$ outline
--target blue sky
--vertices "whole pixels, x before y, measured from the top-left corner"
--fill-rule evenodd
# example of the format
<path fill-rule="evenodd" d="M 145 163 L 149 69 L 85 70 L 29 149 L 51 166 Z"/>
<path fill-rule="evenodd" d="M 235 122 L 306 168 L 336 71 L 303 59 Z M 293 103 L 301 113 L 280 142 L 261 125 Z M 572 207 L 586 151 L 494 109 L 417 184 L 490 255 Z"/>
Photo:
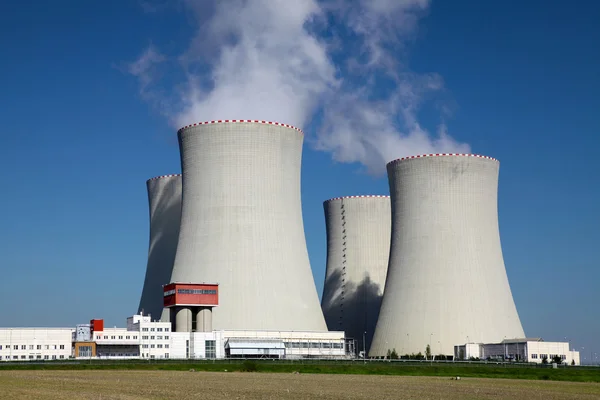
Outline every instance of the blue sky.
<path fill-rule="evenodd" d="M 152 78 L 161 82 L 142 93 L 139 79 L 128 69 L 151 45 L 169 57 L 184 54 L 197 32 L 197 21 L 184 6 L 147 11 L 136 1 L 85 2 L 62 0 L 51 3 L 33 0 L 0 4 L 0 44 L 4 60 L 0 65 L 0 177 L 4 189 L 0 201 L 4 213 L 0 225 L 0 283 L 0 326 L 64 326 L 104 317 L 109 325 L 122 325 L 126 316 L 136 311 L 144 276 L 148 241 L 148 215 L 145 180 L 153 176 L 180 172 L 173 114 L 156 105 L 162 89 L 182 84 L 181 73 L 168 68 L 153 70 Z M 589 361 L 589 348 L 600 353 L 600 320 L 597 311 L 600 273 L 597 257 L 600 188 L 599 135 L 600 52 L 594 51 L 600 41 L 600 6 L 591 2 L 572 7 L 565 3 L 535 1 L 515 2 L 434 1 L 411 34 L 401 61 L 409 63 L 411 73 L 443 77 L 443 88 L 415 113 L 422 128 L 434 134 L 442 123 L 456 142 L 469 144 L 473 152 L 500 159 L 499 215 L 503 250 L 512 290 L 527 335 L 548 339 L 570 339 Z M 322 289 L 326 248 L 322 201 L 339 195 L 388 194 L 387 179 L 365 173 L 373 158 L 352 161 L 347 149 L 340 149 L 319 131 L 318 119 L 328 117 L 318 109 L 307 117 L 282 110 L 303 123 L 307 136 L 303 161 L 303 208 L 308 246 L 318 292 Z"/>

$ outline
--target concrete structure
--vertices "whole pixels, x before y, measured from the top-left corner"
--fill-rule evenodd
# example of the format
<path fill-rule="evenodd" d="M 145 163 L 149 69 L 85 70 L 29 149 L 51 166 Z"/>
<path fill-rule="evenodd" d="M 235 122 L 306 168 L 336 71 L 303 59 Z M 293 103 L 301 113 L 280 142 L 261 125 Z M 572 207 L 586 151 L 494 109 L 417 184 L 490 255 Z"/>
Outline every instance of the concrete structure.
<path fill-rule="evenodd" d="M 331 199 L 324 202 L 327 237 L 327 266 L 322 301 L 322 309 L 329 329 L 345 331 L 347 337 L 355 339 L 358 351 L 369 350 L 380 308 L 388 265 L 391 230 L 390 196 L 369 195 L 342 197 Z"/>
<path fill-rule="evenodd" d="M 76 334 L 74 328 L 0 328 L 0 361 L 21 361 L 62 360 L 70 358 L 72 354 L 72 344 Z"/>
<path fill-rule="evenodd" d="M 525 337 L 511 293 L 502 255 L 497 214 L 497 197 L 499 161 L 488 157 L 465 154 L 433 154 L 400 159 L 388 163 L 387 168 L 391 194 L 392 222 L 390 258 L 382 306 L 369 356 L 385 356 L 388 349 L 396 349 L 400 354 L 424 352 L 428 344 L 433 354 L 453 355 L 455 344 L 464 342 L 497 343 L 504 339 Z"/>
<path fill-rule="evenodd" d="M 320 307 L 307 253 L 301 209 L 300 180 L 303 134 L 299 129 L 283 124 L 260 121 L 223 120 L 195 124 L 180 129 L 178 133 L 182 164 L 183 184 L 181 225 L 176 258 L 171 279 L 164 282 L 189 283 L 211 282 L 220 285 L 220 306 L 213 311 L 213 326 L 214 330 L 233 329 L 309 331 L 325 331 L 326 325 Z"/>
<path fill-rule="evenodd" d="M 219 305 L 219 299 L 218 284 L 213 284 L 171 283 L 164 286 L 164 307 L 170 309 L 172 331 L 181 332 L 208 332 L 212 331 L 212 318 L 213 308 Z"/>
<path fill-rule="evenodd" d="M 169 321 L 169 312 L 162 315 L 163 309 L 163 291 L 162 286 L 170 281 L 177 248 L 181 216 L 181 203 L 182 181 L 181 175 L 165 175 L 150 179 L 146 182 L 148 194 L 150 222 L 150 233 L 148 257 L 145 279 L 138 311 L 164 321 Z"/>
<path fill-rule="evenodd" d="M 454 355 L 455 359 L 460 360 L 478 359 L 483 360 L 513 361 L 535 363 L 542 364 L 545 357 L 548 363 L 552 363 L 555 356 L 561 357 L 561 363 L 568 365 L 580 365 L 580 356 L 578 351 L 570 350 L 568 342 L 546 342 L 539 338 L 526 338 L 524 339 L 510 339 L 504 340 L 498 343 L 469 343 L 462 345 L 455 346 Z"/>

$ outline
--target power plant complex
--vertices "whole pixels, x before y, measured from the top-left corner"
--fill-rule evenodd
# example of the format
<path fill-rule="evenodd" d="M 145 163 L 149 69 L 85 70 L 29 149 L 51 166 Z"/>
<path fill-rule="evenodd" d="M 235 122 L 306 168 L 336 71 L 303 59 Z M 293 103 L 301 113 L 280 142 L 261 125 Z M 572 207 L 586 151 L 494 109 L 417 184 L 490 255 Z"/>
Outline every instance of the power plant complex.
<path fill-rule="evenodd" d="M 150 227 L 146 272 L 138 312 L 127 319 L 127 328 L 105 328 L 102 320 L 94 319 L 75 328 L 0 328 L 0 361 L 47 360 L 70 358 L 212 359 L 219 358 L 390 358 L 439 357 L 457 360 L 472 359 L 511 360 L 540 363 L 550 358 L 579 365 L 579 353 L 569 349 L 569 344 L 526 337 L 512 296 L 501 249 L 497 210 L 499 162 L 493 158 L 469 154 L 427 154 L 398 159 L 387 164 L 390 195 L 341 196 L 324 202 L 327 249 L 325 283 L 320 304 L 307 251 L 302 212 L 300 183 L 303 137 L 302 130 L 280 123 L 252 120 L 221 120 L 193 124 L 178 130 L 182 174 L 158 176 L 147 181 Z"/>

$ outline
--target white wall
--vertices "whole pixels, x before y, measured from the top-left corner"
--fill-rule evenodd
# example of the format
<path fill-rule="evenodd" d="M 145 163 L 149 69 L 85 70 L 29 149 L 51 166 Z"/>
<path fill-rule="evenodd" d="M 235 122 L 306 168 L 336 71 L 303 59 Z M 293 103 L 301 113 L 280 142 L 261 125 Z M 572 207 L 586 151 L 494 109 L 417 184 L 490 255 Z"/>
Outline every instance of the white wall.
<path fill-rule="evenodd" d="M 0 328 L 0 361 L 54 360 L 67 359 L 72 355 L 72 340 L 75 328 Z"/>

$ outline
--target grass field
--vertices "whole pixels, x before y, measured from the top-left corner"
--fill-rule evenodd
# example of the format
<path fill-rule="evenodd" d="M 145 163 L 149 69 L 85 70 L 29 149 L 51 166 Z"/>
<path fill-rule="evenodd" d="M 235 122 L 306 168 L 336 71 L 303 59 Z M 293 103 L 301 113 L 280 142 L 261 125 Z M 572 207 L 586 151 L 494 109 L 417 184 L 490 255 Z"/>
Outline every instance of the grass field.
<path fill-rule="evenodd" d="M 544 400 L 563 399 L 600 399 L 600 383 L 532 381 L 501 379 L 463 378 L 459 380 L 437 377 L 425 377 L 319 374 L 228 372 L 98 370 L 92 371 L 37 370 L 0 370 L 0 398 L 48 400 L 63 399 L 209 399 L 424 399 L 512 399 Z"/>
<path fill-rule="evenodd" d="M 384 375 L 403 376 L 427 376 L 450 377 L 456 376 L 476 378 L 493 378 L 560 381 L 585 382 L 595 382 L 600 383 L 600 368 L 595 367 L 562 367 L 554 370 L 550 367 L 486 364 L 452 363 L 399 363 L 373 362 L 365 364 L 361 362 L 334 362 L 318 361 L 298 362 L 248 361 L 242 362 L 238 360 L 207 362 L 186 362 L 176 361 L 142 362 L 138 360 L 126 362 L 96 362 L 42 363 L 38 364 L 22 363 L 0 363 L 0 371 L 13 370 L 131 370 L 158 371 L 187 371 L 191 369 L 198 371 L 259 372 L 290 373 L 294 372 L 318 374 Z"/>

